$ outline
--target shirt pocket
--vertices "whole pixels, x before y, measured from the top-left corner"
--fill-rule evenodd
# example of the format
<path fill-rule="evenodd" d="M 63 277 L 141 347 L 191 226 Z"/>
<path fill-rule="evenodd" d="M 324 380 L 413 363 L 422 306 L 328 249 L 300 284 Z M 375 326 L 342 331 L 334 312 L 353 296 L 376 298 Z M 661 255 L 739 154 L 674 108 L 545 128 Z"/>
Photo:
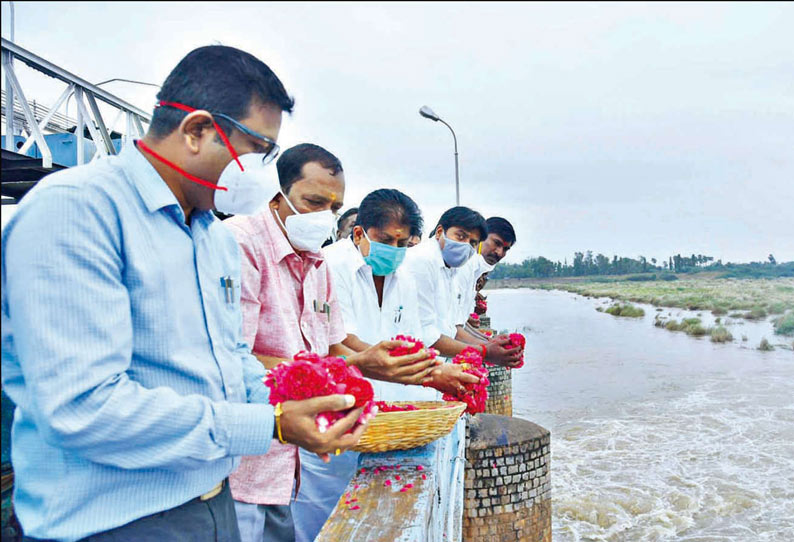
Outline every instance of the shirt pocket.
<path fill-rule="evenodd" d="M 242 317 L 240 301 L 241 293 L 240 278 L 229 274 L 224 274 L 219 277 L 216 282 L 216 290 L 218 298 L 218 303 L 221 308 L 219 313 L 223 339 L 225 346 L 231 350 L 237 349 L 238 338 L 242 342 Z"/>

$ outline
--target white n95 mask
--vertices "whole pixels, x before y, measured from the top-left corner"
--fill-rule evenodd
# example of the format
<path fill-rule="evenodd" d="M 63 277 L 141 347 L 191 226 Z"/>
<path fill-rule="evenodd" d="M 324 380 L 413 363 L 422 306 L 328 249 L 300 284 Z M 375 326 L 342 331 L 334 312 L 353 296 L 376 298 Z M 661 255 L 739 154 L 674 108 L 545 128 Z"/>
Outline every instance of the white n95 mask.
<path fill-rule="evenodd" d="M 250 153 L 238 156 L 239 164 L 234 159 L 225 167 L 220 176 L 217 185 L 227 190 L 217 190 L 214 194 L 214 202 L 216 210 L 226 214 L 238 214 L 247 215 L 254 214 L 262 208 L 267 202 L 268 194 L 272 194 L 272 187 L 277 184 L 274 168 L 269 168 L 264 164 L 265 154 L 255 153 Z"/>
<path fill-rule="evenodd" d="M 326 210 L 317 212 L 299 213 L 284 193 L 279 191 L 289 207 L 295 214 L 286 217 L 286 224 L 282 222 L 277 212 L 273 213 L 286 231 L 288 239 L 296 249 L 312 252 L 319 251 L 323 243 L 329 236 L 336 221 L 335 217 L 330 210 Z"/>

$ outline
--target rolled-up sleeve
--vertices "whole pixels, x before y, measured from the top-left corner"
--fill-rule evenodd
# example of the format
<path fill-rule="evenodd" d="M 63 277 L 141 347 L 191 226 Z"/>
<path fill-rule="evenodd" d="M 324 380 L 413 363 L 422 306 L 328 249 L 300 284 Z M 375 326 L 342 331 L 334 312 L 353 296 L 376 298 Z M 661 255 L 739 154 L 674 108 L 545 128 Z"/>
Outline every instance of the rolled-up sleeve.
<path fill-rule="evenodd" d="M 266 453 L 272 437 L 273 408 L 264 404 L 227 403 L 199 395 L 181 395 L 169 387 L 147 388 L 129 378 L 134 336 L 129 292 L 123 280 L 125 265 L 121 232 L 111 199 L 70 186 L 42 187 L 36 205 L 22 206 L 7 237 L 3 253 L 10 322 L 24 379 L 27 403 L 41 435 L 49 444 L 71 450 L 94 462 L 126 469 L 159 468 L 197 468 L 225 456 Z M 258 378 L 251 364 L 248 379 Z"/>

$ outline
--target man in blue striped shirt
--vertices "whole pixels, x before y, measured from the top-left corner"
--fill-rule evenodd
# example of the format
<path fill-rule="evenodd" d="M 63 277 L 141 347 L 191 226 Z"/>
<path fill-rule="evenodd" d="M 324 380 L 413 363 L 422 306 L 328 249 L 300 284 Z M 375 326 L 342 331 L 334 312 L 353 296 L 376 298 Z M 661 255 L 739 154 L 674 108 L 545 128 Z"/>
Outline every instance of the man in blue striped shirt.
<path fill-rule="evenodd" d="M 264 369 L 241 338 L 240 259 L 237 242 L 210 211 L 251 212 L 262 198 L 263 166 L 276 155 L 282 111 L 292 112 L 293 102 L 274 73 L 254 56 L 231 47 L 209 46 L 190 52 L 169 75 L 158 95 L 159 104 L 146 137 L 113 156 L 48 176 L 23 200 L 2 235 L 2 388 L 16 404 L 12 438 L 12 460 L 16 475 L 15 508 L 28 540 L 240 540 L 226 479 L 243 455 L 264 455 L 274 436 L 322 455 L 354 446 L 364 427 L 344 436 L 361 411 L 357 409 L 323 435 L 313 422 L 317 412 L 351 407 L 350 397 L 339 395 L 280 405 L 284 412 L 276 419 L 263 382 Z"/>

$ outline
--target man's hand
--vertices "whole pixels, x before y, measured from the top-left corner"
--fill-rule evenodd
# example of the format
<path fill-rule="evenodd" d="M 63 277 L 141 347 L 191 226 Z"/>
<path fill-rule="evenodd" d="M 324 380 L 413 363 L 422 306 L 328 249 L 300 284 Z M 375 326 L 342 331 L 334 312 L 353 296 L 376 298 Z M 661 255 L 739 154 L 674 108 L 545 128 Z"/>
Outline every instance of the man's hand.
<path fill-rule="evenodd" d="M 420 384 L 425 377 L 431 372 L 433 368 L 443 362 L 429 357 L 429 352 L 425 349 L 410 355 L 391 357 L 389 351 L 400 346 L 412 346 L 411 342 L 396 341 L 382 341 L 360 353 L 348 357 L 348 363 L 357 366 L 365 377 L 385 381 L 407 384 Z"/>
<path fill-rule="evenodd" d="M 465 384 L 475 384 L 479 381 L 479 377 L 464 372 L 463 368 L 456 364 L 446 363 L 434 368 L 428 376 L 423 380 L 423 385 L 432 387 L 444 393 L 453 395 L 465 393 Z"/>
<path fill-rule="evenodd" d="M 491 363 L 502 366 L 514 368 L 520 363 L 520 359 L 523 353 L 522 347 L 506 348 L 506 346 L 511 344 L 509 337 L 504 335 L 500 335 L 486 343 L 486 355 L 485 360 Z"/>
<path fill-rule="evenodd" d="M 366 428 L 366 424 L 362 424 L 349 434 L 345 433 L 353 427 L 364 409 L 355 409 L 329 427 L 325 433 L 320 433 L 316 423 L 316 417 L 319 413 L 329 411 L 339 411 L 351 408 L 355 403 L 355 398 L 351 395 L 341 395 L 337 394 L 298 401 L 286 401 L 282 403 L 282 413 L 280 417 L 280 422 L 282 438 L 286 441 L 318 454 L 324 462 L 328 463 L 330 459 L 330 453 L 334 453 L 338 450 L 345 451 L 355 446 Z M 273 437 L 278 437 L 276 432 Z"/>

